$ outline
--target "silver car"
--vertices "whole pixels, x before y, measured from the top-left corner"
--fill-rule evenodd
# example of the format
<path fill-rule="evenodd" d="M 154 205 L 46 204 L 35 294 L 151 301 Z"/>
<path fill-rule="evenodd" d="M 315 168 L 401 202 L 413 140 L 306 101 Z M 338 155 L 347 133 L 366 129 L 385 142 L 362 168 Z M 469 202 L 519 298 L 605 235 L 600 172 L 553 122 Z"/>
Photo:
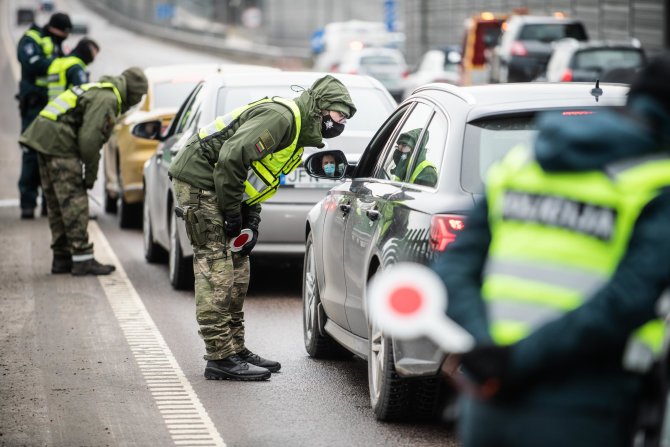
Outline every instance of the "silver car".
<path fill-rule="evenodd" d="M 489 166 L 518 144 L 532 145 L 536 132 L 535 119 L 537 113 L 548 110 L 562 111 L 556 119 L 578 120 L 604 106 L 623 106 L 628 89 L 620 85 L 601 84 L 602 92 L 592 91 L 593 85 L 580 83 L 556 84 L 527 83 L 458 88 L 447 84 L 429 84 L 418 89 L 392 113 L 373 138 L 355 167 L 350 165 L 337 174 L 346 180 L 332 189 L 309 213 L 304 226 L 306 245 L 303 279 L 303 331 L 305 348 L 310 356 L 320 358 L 338 355 L 345 349 L 367 360 L 371 407 L 379 420 L 426 419 L 438 416 L 444 403 L 440 397 L 454 394 L 439 375 L 444 354 L 428 339 L 394 340 L 368 321 L 366 310 L 366 291 L 369 280 L 376 273 L 397 262 L 430 263 L 433 257 L 446 250 L 467 224 L 466 215 L 481 196 L 485 175 Z M 347 162 L 343 153 L 336 151 L 314 153 L 304 161 L 309 175 L 322 176 L 322 158 L 328 154 L 334 157 L 336 165 Z M 412 147 L 405 159 L 395 155 L 406 147 L 408 134 L 414 135 Z M 434 170 L 435 175 L 421 177 L 424 170 Z"/>
<path fill-rule="evenodd" d="M 157 262 L 168 252 L 169 276 L 171 284 L 178 289 L 193 287 L 192 250 L 187 239 L 183 222 L 175 216 L 172 186 L 166 174 L 171 160 L 197 130 L 213 121 L 218 116 L 266 96 L 297 97 L 302 89 L 306 89 L 326 73 L 308 72 L 280 72 L 269 74 L 251 73 L 241 74 L 223 74 L 208 77 L 194 89 L 178 111 L 155 153 L 144 165 L 144 198 L 143 225 L 145 258 L 150 262 Z M 259 236 L 253 255 L 275 254 L 303 256 L 304 251 L 304 234 L 302 230 L 308 210 L 325 195 L 327 190 L 340 182 L 312 178 L 301 167 L 281 179 L 281 185 L 275 196 L 263 203 Z M 396 103 L 385 88 L 375 79 L 365 76 L 335 74 L 346 85 L 358 110 L 354 117 L 348 120 L 345 130 L 339 137 L 326 141 L 327 147 L 342 150 L 354 161 L 358 158 L 376 129 L 395 108 Z M 305 157 L 318 149 L 309 147 L 305 149 Z M 136 133 L 142 133 L 140 123 Z"/>

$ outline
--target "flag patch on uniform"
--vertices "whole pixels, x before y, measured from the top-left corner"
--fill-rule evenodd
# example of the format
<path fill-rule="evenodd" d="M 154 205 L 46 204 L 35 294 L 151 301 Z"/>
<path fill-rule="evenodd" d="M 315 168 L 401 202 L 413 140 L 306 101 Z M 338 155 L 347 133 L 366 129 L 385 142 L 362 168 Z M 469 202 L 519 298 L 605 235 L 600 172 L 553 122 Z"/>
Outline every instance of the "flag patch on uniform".
<path fill-rule="evenodd" d="M 261 140 L 259 140 L 255 145 L 260 154 L 261 153 L 266 149 L 266 148 Z"/>

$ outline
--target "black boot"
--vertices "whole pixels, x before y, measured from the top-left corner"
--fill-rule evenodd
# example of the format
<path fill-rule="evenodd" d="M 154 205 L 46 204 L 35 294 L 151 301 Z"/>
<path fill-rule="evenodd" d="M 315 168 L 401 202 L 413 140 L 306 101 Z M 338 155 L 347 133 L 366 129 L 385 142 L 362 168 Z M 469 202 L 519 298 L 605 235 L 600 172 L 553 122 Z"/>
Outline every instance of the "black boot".
<path fill-rule="evenodd" d="M 208 361 L 206 367 L 204 375 L 206 379 L 213 380 L 227 380 L 250 381 L 258 381 L 270 378 L 271 374 L 267 369 L 255 366 L 246 362 L 236 354 L 234 354 L 220 360 L 212 360 Z"/>
<path fill-rule="evenodd" d="M 51 270 L 51 274 L 56 274 L 71 273 L 73 265 L 71 257 L 68 253 L 67 255 L 54 254 Z"/>
<path fill-rule="evenodd" d="M 265 359 L 245 348 L 245 349 L 237 354 L 242 360 L 256 366 L 264 368 L 272 372 L 278 372 L 282 366 L 279 362 Z"/>
<path fill-rule="evenodd" d="M 71 274 L 74 276 L 93 275 L 106 275 L 111 273 L 115 270 L 115 266 L 111 265 L 101 264 L 97 260 L 93 259 L 89 259 L 85 261 L 73 262 Z"/>
<path fill-rule="evenodd" d="M 34 219 L 35 217 L 33 208 L 22 208 L 21 211 L 21 219 Z"/>

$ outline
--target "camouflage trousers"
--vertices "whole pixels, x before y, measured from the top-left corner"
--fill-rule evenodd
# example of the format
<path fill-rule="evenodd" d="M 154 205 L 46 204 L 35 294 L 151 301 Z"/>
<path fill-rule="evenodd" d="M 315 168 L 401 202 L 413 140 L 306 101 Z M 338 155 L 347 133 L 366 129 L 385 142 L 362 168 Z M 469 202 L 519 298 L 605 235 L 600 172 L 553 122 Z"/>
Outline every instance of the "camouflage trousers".
<path fill-rule="evenodd" d="M 206 351 L 205 360 L 222 359 L 244 349 L 244 321 L 243 304 L 248 288 L 250 272 L 248 256 L 243 256 L 230 252 L 227 241 L 223 233 L 223 216 L 218 204 L 218 200 L 214 191 L 201 190 L 174 178 L 173 185 L 177 203 L 184 209 L 192 207 L 188 212 L 196 212 L 198 220 L 203 223 L 198 228 L 186 219 L 187 232 L 194 252 L 194 263 L 196 315 L 199 326 L 199 333 L 205 344 Z"/>
<path fill-rule="evenodd" d="M 89 242 L 87 229 L 89 218 L 88 199 L 83 180 L 83 168 L 80 160 L 76 158 L 65 158 L 46 155 L 39 153 L 38 158 L 42 189 L 46 200 L 49 224 L 52 236 L 51 248 L 55 256 L 66 256 L 71 255 L 74 261 L 80 261 L 92 258 L 93 254 L 93 244 Z"/>

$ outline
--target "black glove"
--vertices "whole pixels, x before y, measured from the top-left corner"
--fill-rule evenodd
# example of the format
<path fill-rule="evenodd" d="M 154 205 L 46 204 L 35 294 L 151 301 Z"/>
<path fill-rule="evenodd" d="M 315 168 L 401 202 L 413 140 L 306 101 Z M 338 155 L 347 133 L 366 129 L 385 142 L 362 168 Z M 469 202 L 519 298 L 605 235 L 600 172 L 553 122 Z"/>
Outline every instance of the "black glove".
<path fill-rule="evenodd" d="M 258 230 L 251 228 L 253 235 L 252 239 L 248 241 L 238 253 L 239 255 L 244 256 L 248 256 L 252 250 L 255 246 L 258 238 Z"/>
<path fill-rule="evenodd" d="M 490 396 L 497 393 L 504 385 L 507 378 L 507 371 L 510 353 L 510 346 L 485 345 L 487 346 L 477 346 L 471 351 L 461 355 L 461 364 L 466 375 L 478 385 L 481 387 L 482 394 Z"/>
<path fill-rule="evenodd" d="M 235 237 L 240 234 L 242 227 L 242 216 L 238 213 L 236 214 L 226 214 L 225 216 L 224 233 L 228 239 Z"/>

